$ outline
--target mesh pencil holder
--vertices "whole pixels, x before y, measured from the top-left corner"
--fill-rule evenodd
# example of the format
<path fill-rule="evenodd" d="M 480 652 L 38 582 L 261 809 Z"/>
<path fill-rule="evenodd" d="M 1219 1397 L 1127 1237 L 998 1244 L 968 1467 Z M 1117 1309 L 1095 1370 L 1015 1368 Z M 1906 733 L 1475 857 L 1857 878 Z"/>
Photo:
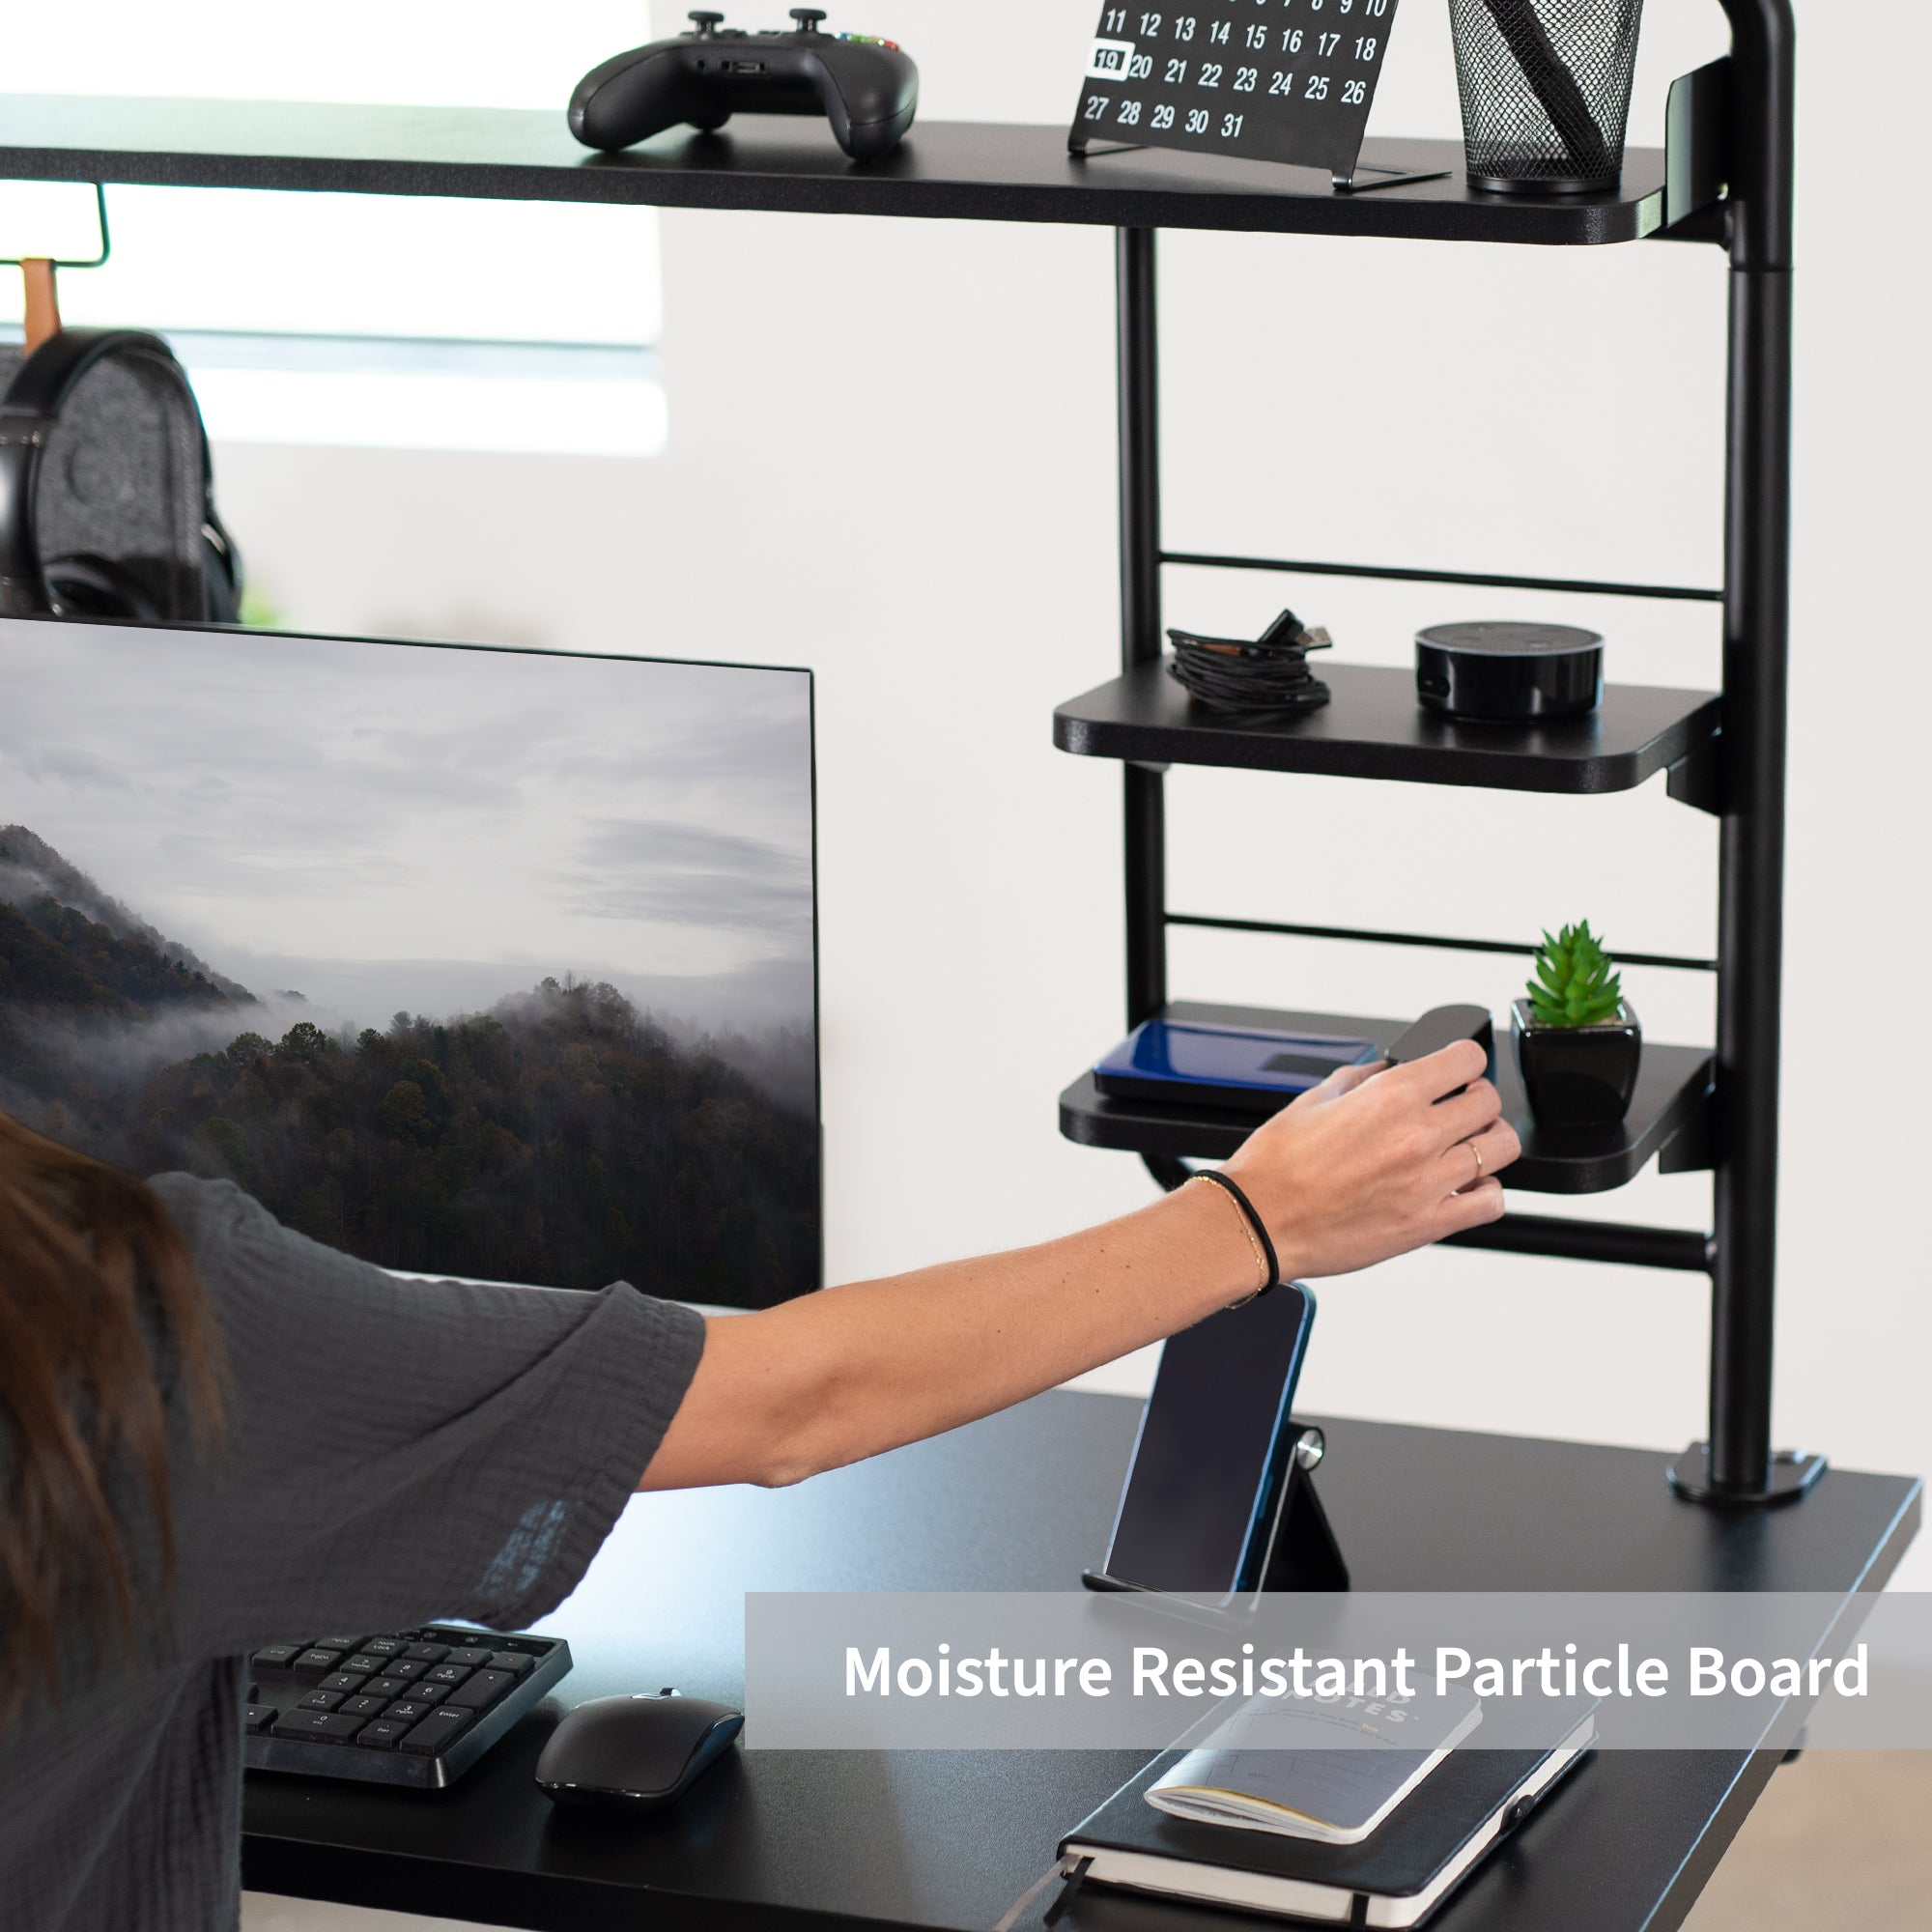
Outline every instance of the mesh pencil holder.
<path fill-rule="evenodd" d="M 1497 192 L 1575 193 L 1615 188 L 1620 176 L 1643 0 L 1450 0 L 1469 185 Z"/>

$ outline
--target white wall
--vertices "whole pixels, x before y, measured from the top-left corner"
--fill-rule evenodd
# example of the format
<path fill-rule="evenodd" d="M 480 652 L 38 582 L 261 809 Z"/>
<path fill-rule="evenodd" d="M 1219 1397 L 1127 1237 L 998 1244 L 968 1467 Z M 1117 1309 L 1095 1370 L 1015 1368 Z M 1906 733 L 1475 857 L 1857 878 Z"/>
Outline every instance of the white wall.
<path fill-rule="evenodd" d="M 219 496 L 263 590 L 300 626 L 806 663 L 818 669 L 830 1263 L 844 1277 L 1039 1236 L 1147 1199 L 1139 1164 L 1061 1141 L 1054 1096 L 1121 1023 L 1117 770 L 1050 750 L 1051 706 L 1109 675 L 1115 657 L 1110 235 L 1102 231 L 674 213 L 664 218 L 670 453 L 642 462 L 223 448 Z M 1916 90 L 1932 58 L 1921 10 L 1849 0 L 1810 12 L 1804 50 L 1793 776 L 1778 1436 L 1849 1464 L 1923 1471 L 1932 1462 L 1919 1187 L 1926 1109 L 1913 1041 L 1927 926 L 1920 764 L 1929 700 L 1916 539 L 1927 508 Z M 1181 547 L 1694 582 L 1718 581 L 1724 264 L 1715 249 L 1656 245 L 1592 252 L 1176 235 L 1164 239 L 1168 537 Z M 1506 936 L 1582 913 L 1634 950 L 1701 952 L 1713 944 L 1714 825 L 1647 789 L 1595 803 L 1179 771 L 1169 782 L 1176 907 Z M 1700 1278 L 1440 1252 L 1327 1287 L 1304 1392 L 1309 1408 L 1678 1447 L 1702 1430 L 1706 1310 Z M 895 33 L 922 60 L 927 118 L 1066 119 L 1093 0 L 993 10 L 895 0 L 848 22 Z M 1473 996 L 1502 1010 L 1519 979 L 1512 960 L 1177 934 L 1178 994 L 1395 1013 Z M 1403 664 L 1417 623 L 1544 607 L 1504 595 L 1171 574 L 1173 620 L 1261 626 L 1287 594 L 1354 660 Z M 1607 602 L 1573 610 L 1609 634 L 1614 677 L 1693 685 L 1716 679 L 1716 616 L 1706 610 Z M 1376 113 L 1384 130 L 1456 132 L 1444 9 L 1409 0 Z M 1634 138 L 1658 139 L 1663 84 L 1723 46 L 1716 4 L 1652 0 Z M 1709 1037 L 1708 985 L 1634 971 L 1629 987 L 1657 1037 Z M 1702 1227 L 1709 1182 L 1652 1175 L 1583 1210 Z"/>

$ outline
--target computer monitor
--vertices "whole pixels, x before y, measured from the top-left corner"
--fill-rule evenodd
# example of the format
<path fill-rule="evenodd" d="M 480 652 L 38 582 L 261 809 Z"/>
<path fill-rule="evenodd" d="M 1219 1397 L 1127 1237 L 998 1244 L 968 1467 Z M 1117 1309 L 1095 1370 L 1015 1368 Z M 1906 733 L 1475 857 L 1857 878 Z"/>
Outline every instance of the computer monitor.
<path fill-rule="evenodd" d="M 262 633 L 9 620 L 0 634 L 0 1107 L 59 1140 L 144 1174 L 177 1169 L 237 1181 L 289 1226 L 393 1270 L 584 1289 L 624 1278 L 646 1292 L 729 1305 L 765 1306 L 820 1283 L 811 674 L 801 669 Z"/>

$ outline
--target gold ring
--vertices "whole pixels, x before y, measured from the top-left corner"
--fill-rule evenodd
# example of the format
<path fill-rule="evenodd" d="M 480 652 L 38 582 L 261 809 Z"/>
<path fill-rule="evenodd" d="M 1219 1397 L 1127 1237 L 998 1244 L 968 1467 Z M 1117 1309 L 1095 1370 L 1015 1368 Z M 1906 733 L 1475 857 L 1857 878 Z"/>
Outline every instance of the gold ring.
<path fill-rule="evenodd" d="M 1484 1178 L 1486 1172 L 1484 1159 L 1480 1148 L 1475 1142 L 1471 1140 L 1468 1144 L 1475 1156 L 1476 1164 L 1476 1179 L 1479 1180 Z"/>

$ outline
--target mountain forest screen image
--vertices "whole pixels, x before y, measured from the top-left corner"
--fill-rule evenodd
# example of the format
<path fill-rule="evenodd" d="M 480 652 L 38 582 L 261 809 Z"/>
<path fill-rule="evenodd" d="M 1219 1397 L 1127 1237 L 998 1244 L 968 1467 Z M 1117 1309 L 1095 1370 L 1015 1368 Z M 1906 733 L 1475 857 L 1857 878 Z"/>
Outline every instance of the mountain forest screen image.
<path fill-rule="evenodd" d="M 174 1169 L 233 1180 L 311 1237 L 391 1268 L 582 1289 L 625 1278 L 649 1293 L 760 1306 L 817 1286 L 820 1249 L 814 995 L 810 685 L 800 671 L 320 639 L 171 633 L 12 621 L 0 636 L 0 1108 L 57 1139 L 146 1175 Z"/>

